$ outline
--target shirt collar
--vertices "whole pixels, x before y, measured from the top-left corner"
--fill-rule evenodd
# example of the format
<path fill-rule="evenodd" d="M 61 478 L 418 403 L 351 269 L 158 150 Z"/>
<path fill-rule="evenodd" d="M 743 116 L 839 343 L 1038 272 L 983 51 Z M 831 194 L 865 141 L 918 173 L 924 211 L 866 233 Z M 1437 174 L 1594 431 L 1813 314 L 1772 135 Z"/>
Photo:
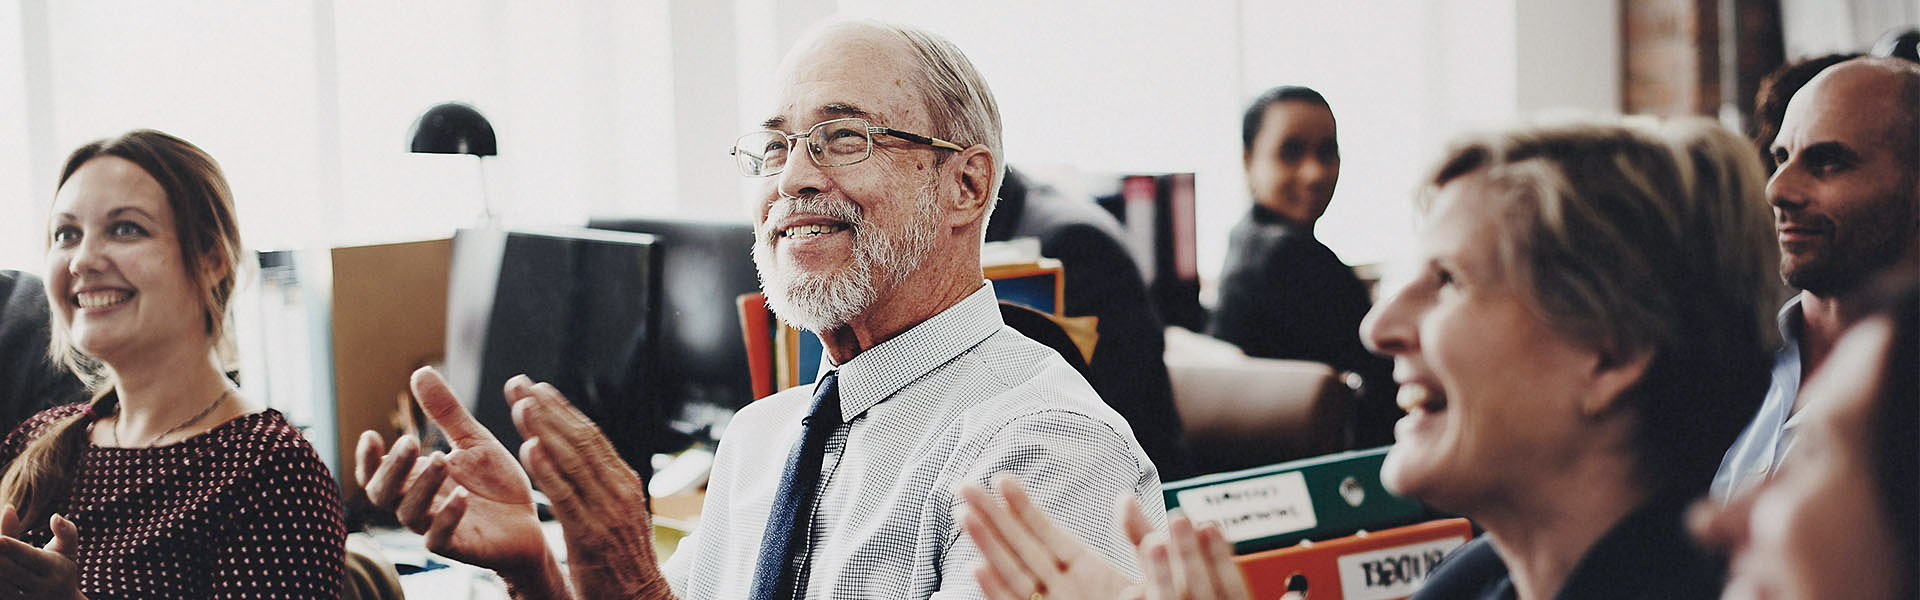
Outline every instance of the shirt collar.
<path fill-rule="evenodd" d="M 1804 321 L 1802 302 L 1804 296 L 1804 292 L 1792 296 L 1782 307 L 1777 314 L 1777 325 L 1780 331 L 1783 348 L 1797 348 L 1799 333 Z"/>
<path fill-rule="evenodd" d="M 900 334 L 861 353 L 847 363 L 839 366 L 838 382 L 843 422 L 849 421 L 916 380 L 979 344 L 1004 326 L 993 287 L 983 282 L 980 288 L 959 302 Z"/>

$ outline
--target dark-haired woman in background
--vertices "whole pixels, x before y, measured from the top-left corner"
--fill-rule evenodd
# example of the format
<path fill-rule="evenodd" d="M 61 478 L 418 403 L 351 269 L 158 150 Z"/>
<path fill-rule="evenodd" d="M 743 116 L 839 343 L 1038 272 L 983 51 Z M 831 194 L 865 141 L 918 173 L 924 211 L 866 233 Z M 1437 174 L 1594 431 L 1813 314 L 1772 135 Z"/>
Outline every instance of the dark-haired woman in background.
<path fill-rule="evenodd" d="M 7 435 L 0 451 L 0 598 L 336 598 L 342 577 L 345 532 L 336 485 L 309 443 L 279 412 L 252 407 L 224 374 L 220 350 L 226 343 L 227 313 L 242 255 L 230 190 L 216 162 L 198 147 L 167 134 L 143 129 L 83 146 L 67 158 L 48 225 L 46 292 L 53 317 L 52 356 L 86 375 L 94 399 L 42 411 Z"/>
<path fill-rule="evenodd" d="M 1227 258 L 1220 276 L 1218 303 L 1207 326 L 1207 334 L 1239 346 L 1248 356 L 1312 361 L 1359 374 L 1365 383 L 1362 396 L 1353 403 L 1351 440 L 1356 448 L 1391 444 L 1394 418 L 1391 362 L 1368 352 L 1358 334 L 1359 324 L 1371 306 L 1368 288 L 1338 256 L 1315 237 L 1315 225 L 1331 203 L 1340 175 L 1341 157 L 1335 117 L 1326 99 L 1316 90 L 1298 85 L 1270 88 L 1250 104 L 1242 118 L 1243 164 L 1253 202 L 1246 216 L 1229 233 Z M 1200 464 L 1197 472 L 1213 472 L 1219 465 Z"/>

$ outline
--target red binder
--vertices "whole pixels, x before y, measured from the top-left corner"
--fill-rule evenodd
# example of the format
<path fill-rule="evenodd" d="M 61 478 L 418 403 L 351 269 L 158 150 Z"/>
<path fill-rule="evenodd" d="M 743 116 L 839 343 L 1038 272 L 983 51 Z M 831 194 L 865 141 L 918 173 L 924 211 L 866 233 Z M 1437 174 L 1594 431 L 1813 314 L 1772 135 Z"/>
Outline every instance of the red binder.
<path fill-rule="evenodd" d="M 771 330 L 775 321 L 767 307 L 764 294 L 756 292 L 740 295 L 736 300 L 742 327 L 744 342 L 747 350 L 748 368 L 755 399 L 763 398 L 777 392 L 774 369 L 775 365 L 774 338 Z"/>
<path fill-rule="evenodd" d="M 1253 598 L 1279 598 L 1287 592 L 1289 583 L 1296 575 L 1305 579 L 1307 600 L 1397 600 L 1410 596 L 1444 556 L 1472 538 L 1471 526 L 1465 518 L 1451 518 L 1317 542 L 1303 542 L 1298 545 L 1235 557 Z"/>

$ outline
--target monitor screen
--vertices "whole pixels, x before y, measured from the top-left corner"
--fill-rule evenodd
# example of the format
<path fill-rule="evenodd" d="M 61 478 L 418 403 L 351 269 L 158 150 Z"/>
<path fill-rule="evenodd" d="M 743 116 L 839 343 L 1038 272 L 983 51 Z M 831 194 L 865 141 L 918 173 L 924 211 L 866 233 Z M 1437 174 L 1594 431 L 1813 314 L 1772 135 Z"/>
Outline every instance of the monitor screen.
<path fill-rule="evenodd" d="M 463 230 L 455 235 L 449 281 L 445 372 L 454 390 L 476 417 L 516 453 L 521 441 L 501 392 L 506 380 L 519 373 L 554 385 L 604 430 L 629 463 L 645 474 L 652 453 L 677 449 L 666 446 L 661 407 L 636 383 L 654 346 L 660 266 L 658 249 L 650 236 L 582 229 L 551 232 Z"/>
<path fill-rule="evenodd" d="M 755 399 L 748 369 L 748 359 L 736 301 L 739 296 L 759 291 L 758 277 L 751 258 L 752 230 L 751 224 L 663 218 L 593 219 L 588 227 L 651 234 L 661 255 L 658 341 L 649 386 L 667 396 L 662 403 L 679 405 L 672 426 L 680 432 L 716 441 L 733 412 Z"/>

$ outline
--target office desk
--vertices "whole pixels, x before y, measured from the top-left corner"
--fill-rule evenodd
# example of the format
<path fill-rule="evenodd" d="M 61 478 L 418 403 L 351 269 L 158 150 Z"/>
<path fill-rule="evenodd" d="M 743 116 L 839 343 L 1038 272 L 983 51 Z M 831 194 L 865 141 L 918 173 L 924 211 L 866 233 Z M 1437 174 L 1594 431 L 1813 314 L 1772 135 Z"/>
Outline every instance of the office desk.
<path fill-rule="evenodd" d="M 375 528 L 368 531 L 389 559 L 406 570 L 426 568 L 401 575 L 400 580 L 409 600 L 504 600 L 508 597 L 504 583 L 493 572 L 432 553 L 425 548 L 421 536 L 401 528 Z M 698 522 L 705 492 L 695 492 L 655 498 L 653 502 L 655 547 L 660 560 L 665 561 L 677 547 L 678 543 Z M 564 568 L 567 552 L 560 524 L 556 521 L 544 521 L 541 526 L 547 544 Z"/>

